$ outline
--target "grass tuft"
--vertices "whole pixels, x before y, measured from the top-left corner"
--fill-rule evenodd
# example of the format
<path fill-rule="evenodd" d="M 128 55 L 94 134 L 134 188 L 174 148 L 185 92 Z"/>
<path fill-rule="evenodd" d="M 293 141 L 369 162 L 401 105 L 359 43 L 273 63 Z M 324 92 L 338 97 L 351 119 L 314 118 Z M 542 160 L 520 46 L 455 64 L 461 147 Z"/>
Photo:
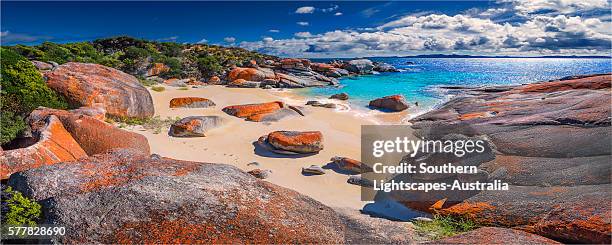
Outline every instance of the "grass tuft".
<path fill-rule="evenodd" d="M 165 91 L 165 88 L 160 86 L 156 86 L 151 88 L 152 90 L 157 92 L 161 92 Z"/>
<path fill-rule="evenodd" d="M 443 238 L 452 236 L 473 230 L 479 227 L 476 223 L 468 219 L 448 216 L 435 215 L 432 221 L 414 221 L 413 223 L 415 226 L 418 233 L 424 236 L 426 236 L 433 240 L 437 240 Z"/>

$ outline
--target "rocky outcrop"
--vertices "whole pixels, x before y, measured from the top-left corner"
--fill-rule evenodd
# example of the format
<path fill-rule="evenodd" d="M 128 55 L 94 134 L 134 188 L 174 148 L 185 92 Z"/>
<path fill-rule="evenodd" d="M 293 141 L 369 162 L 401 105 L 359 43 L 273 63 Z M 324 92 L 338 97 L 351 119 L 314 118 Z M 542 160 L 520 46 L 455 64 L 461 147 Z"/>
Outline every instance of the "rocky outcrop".
<path fill-rule="evenodd" d="M 288 74 L 278 73 L 280 87 L 289 88 L 293 88 L 316 87 L 321 87 L 335 84 L 335 81 L 320 75 L 316 75 L 311 73 L 307 73 L 295 74 L 296 73 Z"/>
<path fill-rule="evenodd" d="M 349 95 L 346 93 L 337 93 L 339 94 L 334 94 L 329 97 L 331 99 L 343 100 L 347 100 L 349 99 Z"/>
<path fill-rule="evenodd" d="M 149 69 L 147 70 L 146 75 L 147 77 L 160 75 L 161 74 L 170 71 L 170 68 L 166 65 L 162 63 L 153 63 Z"/>
<path fill-rule="evenodd" d="M 509 243 L 516 244 L 562 244 L 558 242 L 541 236 L 528 233 L 523 231 L 511 229 L 492 227 L 483 227 L 472 231 L 458 235 L 431 242 L 431 244 L 505 244 Z"/>
<path fill-rule="evenodd" d="M 399 70 L 393 66 L 389 64 L 382 62 L 374 62 L 373 65 L 374 65 L 373 70 L 379 72 L 399 72 Z"/>
<path fill-rule="evenodd" d="M 359 59 L 355 60 L 351 60 L 346 63 L 345 62 L 344 68 L 350 72 L 358 74 L 371 74 L 373 70 L 374 66 L 373 62 L 367 59 Z"/>
<path fill-rule="evenodd" d="M 437 208 L 439 213 L 467 217 L 481 224 L 516 228 L 557 240 L 575 243 L 610 243 L 612 207 L 608 198 L 612 194 L 611 175 L 612 133 L 610 129 L 611 101 L 610 83 L 612 75 L 598 75 L 516 86 L 463 89 L 463 93 L 437 109 L 412 119 L 415 135 L 427 139 L 441 139 L 451 137 L 478 137 L 486 140 L 493 150 L 487 153 L 487 157 L 470 159 L 481 170 L 486 180 L 498 180 L 510 184 L 508 191 L 481 191 L 473 193 L 460 200 L 443 202 Z M 436 156 L 425 156 L 418 160 L 430 163 Z"/>
<path fill-rule="evenodd" d="M 42 223 L 66 227 L 67 234 L 56 239 L 60 243 L 197 243 L 201 244 L 222 243 L 345 243 L 343 219 L 333 210 L 310 198 L 298 193 L 258 179 L 230 165 L 189 162 L 165 158 L 154 158 L 124 150 L 120 150 L 74 163 L 45 167 L 18 173 L 10 177 L 9 186 L 42 203 L 46 218 Z M 97 227 L 92 230 L 85 227 Z"/>
<path fill-rule="evenodd" d="M 280 62 L 281 68 L 286 69 L 306 70 L 310 70 L 311 63 L 309 60 L 305 59 L 288 58 L 286 59 L 282 59 Z"/>
<path fill-rule="evenodd" d="M 228 114 L 236 117 L 243 118 L 248 121 L 253 121 L 257 122 L 264 121 L 277 121 L 285 117 L 290 116 L 295 116 L 297 115 L 304 116 L 303 112 L 299 108 L 291 106 L 287 106 L 282 102 L 277 101 L 273 102 L 254 104 L 236 105 L 224 107 L 223 111 Z"/>
<path fill-rule="evenodd" d="M 204 137 L 206 132 L 214 128 L 219 127 L 222 123 L 222 119 L 217 116 L 190 116 L 182 119 L 172 124 L 169 131 L 169 136 L 180 137 Z"/>
<path fill-rule="evenodd" d="M 147 139 L 143 136 L 139 134 L 120 129 L 112 125 L 99 120 L 90 116 L 74 113 L 68 111 L 45 108 L 41 107 L 31 113 L 28 120 L 31 124 L 42 121 L 50 115 L 55 115 L 62 123 L 65 128 L 87 154 L 92 155 L 106 152 L 113 149 L 129 148 L 149 155 L 150 148 Z"/>
<path fill-rule="evenodd" d="M 275 73 L 271 69 L 263 68 L 242 68 L 238 67 L 231 70 L 227 77 L 230 82 L 239 79 L 243 79 L 247 81 L 260 82 L 266 79 L 276 79 Z"/>
<path fill-rule="evenodd" d="M 180 97 L 178 98 L 174 98 L 170 100 L 169 105 L 170 108 L 207 108 L 212 106 L 216 106 L 214 102 L 208 99 L 199 97 Z"/>
<path fill-rule="evenodd" d="M 402 95 L 390 95 L 392 96 L 387 96 L 373 100 L 369 102 L 369 106 L 373 108 L 381 109 L 390 111 L 395 112 L 397 112 L 405 110 L 409 108 L 409 104 L 408 103 Z"/>
<path fill-rule="evenodd" d="M 56 116 L 51 115 L 42 120 L 31 125 L 32 129 L 33 137 L 37 140 L 34 144 L 27 147 L 4 151 L 0 156 L 0 179 L 7 179 L 12 173 L 40 167 L 46 165 L 51 165 L 60 162 L 69 162 L 77 160 L 88 156 L 85 152 L 66 130 L 63 126 L 61 122 Z"/>
<path fill-rule="evenodd" d="M 48 86 L 68 99 L 71 104 L 79 106 L 90 106 L 96 103 L 102 103 L 108 114 L 112 116 L 121 117 L 146 118 L 153 116 L 154 112 L 152 98 L 146 88 L 133 76 L 112 68 L 94 64 L 70 62 L 59 66 L 55 69 L 49 72 L 45 73 L 46 82 Z"/>
<path fill-rule="evenodd" d="M 262 136 L 258 141 L 259 145 L 267 149 L 276 153 L 283 154 L 306 154 L 317 153 L 323 149 L 323 136 L 321 132 L 317 131 L 308 131 L 304 132 L 294 131 L 273 131 L 266 136 Z"/>
<path fill-rule="evenodd" d="M 237 79 L 228 83 L 228 86 L 231 87 L 251 88 L 257 88 L 261 86 L 261 82 L 248 81 L 244 79 Z"/>

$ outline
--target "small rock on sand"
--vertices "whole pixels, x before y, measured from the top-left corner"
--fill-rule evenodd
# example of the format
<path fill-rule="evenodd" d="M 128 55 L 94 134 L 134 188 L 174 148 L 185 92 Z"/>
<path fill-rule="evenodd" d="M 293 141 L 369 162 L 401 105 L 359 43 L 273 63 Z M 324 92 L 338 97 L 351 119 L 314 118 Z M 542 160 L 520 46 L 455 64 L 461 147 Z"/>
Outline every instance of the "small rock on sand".
<path fill-rule="evenodd" d="M 321 167 L 317 165 L 312 165 L 308 167 L 303 167 L 302 170 L 302 174 L 322 175 L 325 174 L 325 170 Z"/>

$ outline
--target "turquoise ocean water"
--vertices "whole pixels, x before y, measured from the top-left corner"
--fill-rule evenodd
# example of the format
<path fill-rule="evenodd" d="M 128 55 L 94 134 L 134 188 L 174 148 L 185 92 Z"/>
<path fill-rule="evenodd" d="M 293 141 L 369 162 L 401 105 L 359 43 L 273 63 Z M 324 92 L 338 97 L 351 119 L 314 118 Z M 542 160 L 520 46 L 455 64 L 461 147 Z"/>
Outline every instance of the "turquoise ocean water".
<path fill-rule="evenodd" d="M 445 101 L 447 97 L 445 91 L 439 88 L 440 86 L 459 85 L 476 86 L 521 84 L 547 80 L 558 79 L 566 76 L 599 73 L 612 73 L 612 60 L 608 59 L 564 58 L 371 58 L 371 60 L 389 63 L 403 71 L 398 73 L 383 73 L 379 74 L 344 78 L 340 80 L 341 87 L 309 88 L 299 92 L 309 97 L 327 97 L 332 94 L 346 92 L 351 96 L 352 107 L 365 109 L 369 100 L 388 95 L 397 94 L 402 94 L 411 102 L 419 102 L 420 111 L 428 110 Z M 415 64 L 406 64 L 411 61 Z M 322 62 L 328 60 L 316 60 Z"/>

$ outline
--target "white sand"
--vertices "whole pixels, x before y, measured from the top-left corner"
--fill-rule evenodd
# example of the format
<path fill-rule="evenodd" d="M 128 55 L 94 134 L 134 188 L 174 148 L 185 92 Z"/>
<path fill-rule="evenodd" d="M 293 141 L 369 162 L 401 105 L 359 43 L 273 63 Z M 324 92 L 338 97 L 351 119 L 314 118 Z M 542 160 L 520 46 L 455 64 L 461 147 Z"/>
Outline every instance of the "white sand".
<path fill-rule="evenodd" d="M 161 133 L 155 134 L 150 130 L 144 131 L 137 126 L 130 129 L 147 137 L 153 152 L 165 157 L 193 161 L 232 164 L 246 171 L 257 168 L 273 170 L 267 181 L 292 189 L 309 196 L 329 206 L 360 209 L 367 203 L 360 201 L 360 187 L 346 183 L 348 175 L 340 174 L 328 169 L 326 175 L 314 176 L 305 176 L 301 174 L 301 167 L 313 165 L 325 166 L 333 156 L 344 156 L 360 160 L 360 126 L 379 123 L 381 118 L 375 119 L 371 117 L 358 116 L 352 112 L 323 108 L 305 106 L 306 116 L 285 118 L 278 122 L 265 123 L 259 122 L 251 122 L 225 114 L 221 109 L 229 105 L 268 102 L 278 100 L 283 101 L 291 105 L 303 106 L 306 99 L 289 92 L 258 89 L 230 88 L 219 86 L 209 86 L 201 88 L 191 88 L 187 90 L 179 90 L 173 87 L 168 87 L 162 92 L 150 91 L 155 105 L 155 114 L 163 118 L 170 117 L 181 117 L 201 115 L 217 115 L 225 119 L 224 126 L 210 131 L 206 137 L 188 138 L 169 137 L 165 128 Z M 324 149 L 316 155 L 299 158 L 278 158 L 255 155 L 253 143 L 260 137 L 276 130 L 289 130 L 304 131 L 317 130 L 322 132 L 324 139 Z M 191 96 L 208 98 L 217 103 L 215 107 L 200 109 L 183 108 L 179 109 L 169 109 L 169 102 L 172 98 Z M 382 119 L 388 122 L 387 118 L 400 119 L 404 114 L 395 113 L 385 115 Z M 260 166 L 247 166 L 252 162 L 259 162 Z"/>

